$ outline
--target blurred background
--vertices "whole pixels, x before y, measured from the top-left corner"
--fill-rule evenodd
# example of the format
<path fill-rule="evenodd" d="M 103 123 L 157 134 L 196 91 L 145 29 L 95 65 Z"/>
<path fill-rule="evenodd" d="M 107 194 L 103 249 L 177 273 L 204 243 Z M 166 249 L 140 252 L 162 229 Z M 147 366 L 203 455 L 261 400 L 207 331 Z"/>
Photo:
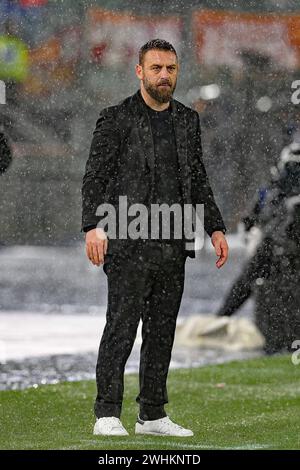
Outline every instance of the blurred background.
<path fill-rule="evenodd" d="M 116 103 L 136 91 L 139 86 L 134 70 L 140 46 L 156 36 L 170 41 L 177 50 L 181 66 L 175 98 L 200 112 L 205 163 L 217 201 L 227 225 L 232 248 L 231 263 L 220 273 L 215 272 L 213 256 L 208 247 L 200 264 L 188 262 L 188 282 L 181 311 L 183 315 L 198 312 L 213 312 L 220 303 L 224 293 L 238 273 L 245 254 L 244 246 L 238 237 L 239 221 L 259 191 L 268 184 L 270 177 L 270 168 L 277 163 L 282 149 L 294 139 L 299 127 L 299 108 L 291 102 L 293 80 L 300 79 L 300 6 L 298 0 L 238 0 L 163 0 L 142 2 L 135 0 L 0 0 L 0 79 L 6 83 L 6 104 L 0 104 L 0 130 L 5 133 L 13 152 L 12 165 L 0 179 L 0 310 L 11 311 L 74 313 L 98 313 L 98 305 L 106 306 L 106 279 L 85 259 L 81 219 L 81 183 L 95 122 L 102 108 Z"/>
<path fill-rule="evenodd" d="M 0 192 L 1 242 L 7 244 L 21 243 L 40 244 L 68 243 L 80 239 L 80 184 L 96 118 L 102 107 L 110 105 L 135 92 L 139 85 L 134 72 L 139 47 L 151 38 L 161 37 L 173 43 L 178 52 L 182 66 L 175 97 L 198 110 L 201 116 L 205 162 L 229 230 L 234 231 L 247 202 L 268 177 L 270 165 L 277 160 L 282 147 L 290 140 L 290 133 L 297 124 L 297 107 L 291 104 L 291 85 L 300 65 L 300 11 L 297 16 L 297 1 L 191 1 L 149 1 L 142 5 L 140 1 L 72 0 L 0 0 L 0 79 L 7 83 L 7 106 L 0 105 L 0 121 L 12 142 L 15 156 L 10 172 L 2 179 Z"/>

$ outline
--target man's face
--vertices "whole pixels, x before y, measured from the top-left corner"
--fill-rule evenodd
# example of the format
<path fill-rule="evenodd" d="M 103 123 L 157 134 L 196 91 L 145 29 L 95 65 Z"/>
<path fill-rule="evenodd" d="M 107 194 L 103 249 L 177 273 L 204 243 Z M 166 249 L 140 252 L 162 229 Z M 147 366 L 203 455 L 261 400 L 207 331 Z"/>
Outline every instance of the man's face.
<path fill-rule="evenodd" d="M 177 78 L 179 67 L 175 54 L 170 51 L 163 51 L 154 49 L 146 52 L 143 65 L 136 65 L 136 71 L 137 75 L 142 81 L 144 87 L 148 94 L 155 100 L 160 103 L 165 103 L 169 102 L 175 90 L 176 86 Z"/>

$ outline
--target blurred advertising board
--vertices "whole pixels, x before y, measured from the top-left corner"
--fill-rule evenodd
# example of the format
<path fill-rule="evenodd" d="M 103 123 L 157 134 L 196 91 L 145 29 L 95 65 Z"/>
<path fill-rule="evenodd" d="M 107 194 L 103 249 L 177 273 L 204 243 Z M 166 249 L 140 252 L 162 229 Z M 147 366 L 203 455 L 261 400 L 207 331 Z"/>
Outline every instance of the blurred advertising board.
<path fill-rule="evenodd" d="M 90 57 L 90 61 L 109 67 L 128 65 L 128 61 L 134 60 L 137 61 L 137 55 L 140 47 L 149 40 L 158 37 L 167 40 L 173 44 L 178 53 L 180 53 L 182 34 L 182 19 L 178 16 L 174 15 L 166 16 L 141 16 L 134 15 L 128 12 L 118 12 L 110 11 L 99 8 L 90 8 L 87 13 L 87 18 L 85 32 L 85 36 Z"/>
<path fill-rule="evenodd" d="M 48 2 L 48 0 L 19 0 L 19 2 L 20 6 L 24 8 L 29 7 L 38 7 L 46 5 Z"/>
<path fill-rule="evenodd" d="M 269 57 L 275 66 L 292 70 L 298 68 L 300 61 L 300 16 L 292 15 L 255 13 L 242 13 L 206 10 L 193 12 L 192 21 L 192 32 L 195 49 L 196 57 L 199 62 L 210 66 L 227 65 L 238 68 L 243 66 L 243 52 L 249 51 Z"/>

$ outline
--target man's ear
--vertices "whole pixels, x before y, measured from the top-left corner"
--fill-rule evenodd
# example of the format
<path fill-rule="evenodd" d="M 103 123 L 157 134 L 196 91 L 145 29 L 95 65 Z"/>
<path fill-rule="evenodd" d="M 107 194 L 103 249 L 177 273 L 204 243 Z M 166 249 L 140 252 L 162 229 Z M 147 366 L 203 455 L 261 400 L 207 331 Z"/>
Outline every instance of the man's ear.
<path fill-rule="evenodd" d="M 142 66 L 140 64 L 136 64 L 135 69 L 136 74 L 138 78 L 142 79 L 143 77 L 143 73 Z"/>

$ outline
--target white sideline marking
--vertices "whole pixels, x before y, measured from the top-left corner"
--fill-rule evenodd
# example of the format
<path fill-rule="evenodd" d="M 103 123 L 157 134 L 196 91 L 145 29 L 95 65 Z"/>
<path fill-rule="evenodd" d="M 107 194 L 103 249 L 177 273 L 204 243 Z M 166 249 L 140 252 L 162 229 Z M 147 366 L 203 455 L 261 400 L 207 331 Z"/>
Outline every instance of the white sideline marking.
<path fill-rule="evenodd" d="M 116 440 L 108 436 L 102 436 L 103 440 L 91 439 L 93 440 L 86 439 L 82 439 L 81 442 L 85 442 L 90 444 L 94 444 L 98 445 L 102 443 L 102 442 L 107 444 L 109 442 L 121 447 L 125 445 L 133 445 L 135 446 L 141 444 L 145 447 L 156 445 L 160 442 L 164 445 L 172 446 L 173 448 L 177 448 L 196 449 L 206 449 L 233 450 L 245 450 L 266 449 L 271 447 L 271 445 L 265 444 L 248 444 L 236 446 L 224 446 L 204 444 L 187 444 L 179 442 L 166 441 L 165 439 L 145 440 L 140 439 L 134 440 L 127 440 L 125 435 L 123 440 Z M 78 446 L 72 446 L 61 448 L 61 450 L 71 449 L 76 449 Z M 99 448 L 100 451 L 104 449 Z"/>

